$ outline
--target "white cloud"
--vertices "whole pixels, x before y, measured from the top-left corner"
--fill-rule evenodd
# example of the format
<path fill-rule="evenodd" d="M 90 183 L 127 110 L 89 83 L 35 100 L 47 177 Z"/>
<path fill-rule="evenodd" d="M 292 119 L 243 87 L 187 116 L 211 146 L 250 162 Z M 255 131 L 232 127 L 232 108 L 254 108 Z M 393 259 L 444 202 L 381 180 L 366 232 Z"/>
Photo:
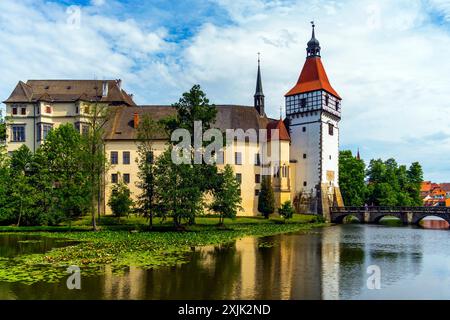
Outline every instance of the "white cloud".
<path fill-rule="evenodd" d="M 291 0 L 270 2 L 259 0 L 244 1 L 216 0 L 217 5 L 228 13 L 232 23 L 227 25 L 212 24 L 211 19 L 196 30 L 192 38 L 177 44 L 167 42 L 168 32 L 163 28 L 149 30 L 142 26 L 155 25 L 150 15 L 147 21 L 123 20 L 103 14 L 98 8 L 103 1 L 91 1 L 92 7 L 83 7 L 79 29 L 69 28 L 65 7 L 47 2 L 24 0 L 1 0 L 0 5 L 0 66 L 4 80 L 0 85 L 1 97 L 6 98 L 18 80 L 36 78 L 123 78 L 125 88 L 134 93 L 139 103 L 172 103 L 194 83 L 201 83 L 212 102 L 219 103 L 252 104 L 255 85 L 257 51 L 262 53 L 263 84 L 269 115 L 278 118 L 280 105 L 284 105 L 283 95 L 295 84 L 305 59 L 305 48 L 310 36 L 310 21 L 314 19 L 317 25 L 317 37 L 321 41 L 323 61 L 332 84 L 344 99 L 341 138 L 342 147 L 359 147 L 366 158 L 392 156 L 405 163 L 417 160 L 424 164 L 427 178 L 450 181 L 450 168 L 443 156 L 450 151 L 448 139 L 450 104 L 446 95 L 450 81 L 450 38 L 448 27 L 433 24 L 423 6 L 430 6 L 450 21 L 450 8 L 447 1 L 438 0 L 420 1 L 373 1 Z"/>

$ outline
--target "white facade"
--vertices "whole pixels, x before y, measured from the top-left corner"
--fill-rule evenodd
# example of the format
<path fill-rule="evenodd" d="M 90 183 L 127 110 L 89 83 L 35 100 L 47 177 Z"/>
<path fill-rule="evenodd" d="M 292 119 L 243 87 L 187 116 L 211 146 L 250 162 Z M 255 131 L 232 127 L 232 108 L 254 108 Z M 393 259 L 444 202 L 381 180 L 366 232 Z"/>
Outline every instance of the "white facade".
<path fill-rule="evenodd" d="M 340 100 L 322 89 L 321 90 L 298 94 L 286 97 L 286 115 L 290 123 L 289 127 L 291 140 L 291 161 L 296 166 L 295 189 L 296 194 L 301 193 L 305 193 L 310 194 L 314 198 L 317 194 L 317 190 L 326 184 L 329 188 L 329 193 L 333 195 L 333 188 L 338 186 L 339 131 L 340 111 Z"/>

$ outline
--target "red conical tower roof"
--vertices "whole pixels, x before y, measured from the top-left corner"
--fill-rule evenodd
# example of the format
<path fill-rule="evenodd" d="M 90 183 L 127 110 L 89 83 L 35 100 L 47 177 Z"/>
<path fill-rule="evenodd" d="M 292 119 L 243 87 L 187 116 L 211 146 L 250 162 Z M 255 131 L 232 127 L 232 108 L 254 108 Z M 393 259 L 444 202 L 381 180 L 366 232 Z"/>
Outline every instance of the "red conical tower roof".
<path fill-rule="evenodd" d="M 324 90 L 338 98 L 341 99 L 339 95 L 332 87 L 329 81 L 320 57 L 320 52 L 321 48 L 319 42 L 315 37 L 314 27 L 315 28 L 314 22 L 312 22 L 312 38 L 308 43 L 307 54 L 307 58 L 297 83 L 285 96 L 289 96 L 313 91 L 320 90 Z"/>
<path fill-rule="evenodd" d="M 312 91 L 320 90 L 324 90 L 338 98 L 341 99 L 338 93 L 334 90 L 329 81 L 320 57 L 308 57 L 304 65 L 297 83 L 285 96 L 289 96 Z"/>

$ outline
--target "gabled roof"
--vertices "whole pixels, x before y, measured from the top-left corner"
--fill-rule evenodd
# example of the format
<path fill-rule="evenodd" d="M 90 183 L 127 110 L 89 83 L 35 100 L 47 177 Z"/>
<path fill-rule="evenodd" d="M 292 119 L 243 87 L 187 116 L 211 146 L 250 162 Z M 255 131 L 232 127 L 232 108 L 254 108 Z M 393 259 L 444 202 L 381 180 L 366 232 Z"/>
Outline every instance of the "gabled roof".
<path fill-rule="evenodd" d="M 28 80 L 26 84 L 20 80 L 10 96 L 4 103 L 22 103 L 43 101 L 54 102 L 73 102 L 81 100 L 86 101 L 94 101 L 119 104 L 125 104 L 129 106 L 136 106 L 131 96 L 120 87 L 121 80 Z M 105 82 L 107 85 L 107 94 L 103 96 L 103 86 Z"/>
<path fill-rule="evenodd" d="M 297 83 L 285 96 L 289 96 L 312 91 L 319 90 L 324 90 L 338 98 L 341 99 L 339 95 L 332 87 L 329 81 L 320 57 L 316 56 L 314 57 L 308 57 L 304 65 Z"/>
<path fill-rule="evenodd" d="M 109 120 L 105 129 L 106 133 L 105 140 L 134 140 L 137 136 L 137 131 L 134 127 L 134 114 L 136 113 L 140 116 L 147 114 L 155 121 L 176 115 L 176 109 L 169 105 L 152 105 L 148 106 L 122 107 L 112 107 L 114 117 Z M 230 105 L 216 105 L 217 111 L 216 121 L 212 126 L 224 132 L 228 129 L 241 129 L 245 131 L 249 129 L 254 129 L 258 132 L 259 129 L 267 129 L 268 123 L 274 120 L 266 117 L 261 117 L 256 109 L 252 106 Z M 162 133 L 154 139 L 167 139 L 166 133 Z"/>
<path fill-rule="evenodd" d="M 271 142 L 271 136 L 272 130 L 280 130 L 278 131 L 279 137 L 278 135 L 278 140 L 286 141 L 290 141 L 290 137 L 287 129 L 283 121 L 281 120 L 274 120 L 276 121 L 271 121 L 267 126 L 267 140 Z"/>

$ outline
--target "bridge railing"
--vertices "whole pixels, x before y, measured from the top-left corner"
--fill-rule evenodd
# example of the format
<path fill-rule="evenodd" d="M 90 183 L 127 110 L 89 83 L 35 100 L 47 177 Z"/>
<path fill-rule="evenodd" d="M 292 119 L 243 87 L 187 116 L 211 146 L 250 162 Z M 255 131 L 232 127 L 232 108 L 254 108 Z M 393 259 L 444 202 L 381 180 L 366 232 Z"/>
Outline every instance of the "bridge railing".
<path fill-rule="evenodd" d="M 421 207 L 399 206 L 361 206 L 363 207 L 357 206 L 346 206 L 342 207 L 331 207 L 329 212 L 336 213 L 347 213 L 376 212 L 380 212 L 384 213 L 388 212 L 393 213 L 406 212 L 419 213 L 442 214 L 450 214 L 450 207 Z"/>

